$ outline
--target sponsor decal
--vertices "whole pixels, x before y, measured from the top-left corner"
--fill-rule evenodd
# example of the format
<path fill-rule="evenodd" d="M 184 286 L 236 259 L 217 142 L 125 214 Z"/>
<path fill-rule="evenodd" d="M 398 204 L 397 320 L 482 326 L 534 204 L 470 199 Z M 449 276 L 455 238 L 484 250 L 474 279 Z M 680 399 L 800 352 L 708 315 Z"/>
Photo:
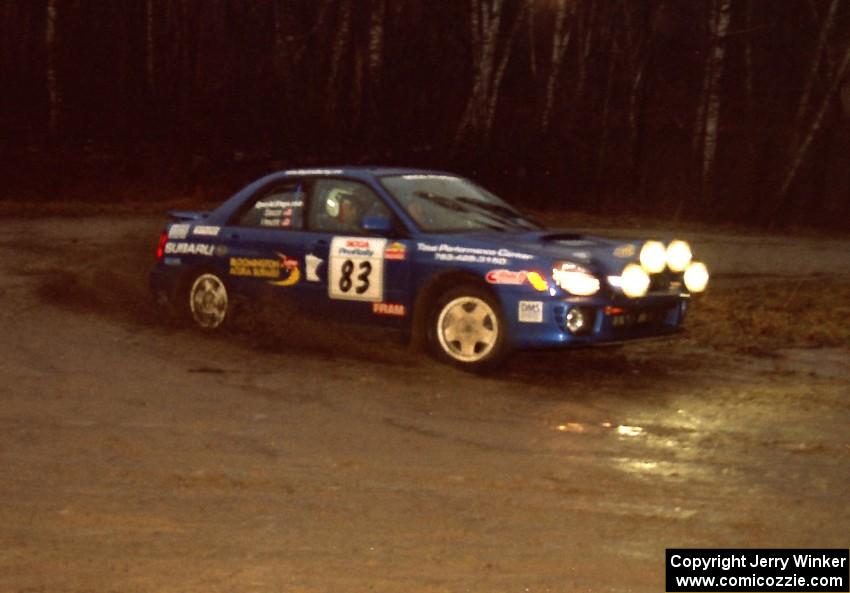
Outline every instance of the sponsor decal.
<path fill-rule="evenodd" d="M 291 209 L 296 207 L 299 208 L 303 207 L 303 200 L 291 200 L 269 199 L 256 201 L 254 208 L 258 209 L 269 210 L 263 214 L 269 216 L 281 216 L 285 209 Z"/>
<path fill-rule="evenodd" d="M 292 170 L 286 170 L 284 173 L 287 175 L 336 175 L 344 173 L 341 169 L 294 169 Z"/>
<path fill-rule="evenodd" d="M 177 257 L 165 257 L 163 260 L 164 264 L 168 266 L 179 266 L 181 263 L 181 258 Z"/>
<path fill-rule="evenodd" d="M 489 271 L 485 276 L 488 283 L 494 284 L 513 285 L 521 285 L 528 283 L 535 289 L 542 292 L 548 290 L 548 283 L 539 272 L 534 271 L 497 269 Z"/>
<path fill-rule="evenodd" d="M 214 246 L 209 244 L 195 243 L 181 243 L 167 242 L 165 245 L 164 252 L 166 255 L 170 254 L 193 255 L 212 256 L 214 253 Z"/>
<path fill-rule="evenodd" d="M 621 245 L 614 249 L 613 254 L 615 257 L 622 258 L 629 258 L 634 257 L 636 253 L 636 249 L 634 245 L 630 244 Z"/>
<path fill-rule="evenodd" d="M 214 255 L 220 257 L 226 256 L 229 251 L 228 247 L 225 245 L 217 245 L 214 250 Z"/>
<path fill-rule="evenodd" d="M 328 296 L 332 299 L 378 302 L 383 301 L 384 255 L 387 239 L 352 237 L 334 237 L 331 243 L 328 267 Z"/>
<path fill-rule="evenodd" d="M 169 239 L 185 239 L 187 236 L 190 228 L 190 224 L 173 224 L 169 227 L 168 234 Z"/>
<path fill-rule="evenodd" d="M 566 246 L 575 247 L 592 246 L 594 243 L 591 241 L 584 239 L 565 239 L 557 241 L 558 243 Z"/>
<path fill-rule="evenodd" d="M 234 276 L 261 278 L 267 279 L 270 284 L 277 286 L 288 286 L 296 284 L 300 279 L 300 272 L 297 259 L 288 257 L 284 254 L 277 253 L 279 259 L 267 258 L 248 258 L 242 257 L 230 258 L 229 265 L 229 273 Z"/>
<path fill-rule="evenodd" d="M 196 225 L 192 231 L 193 235 L 202 236 L 210 236 L 214 237 L 218 235 L 220 230 L 219 226 Z"/>
<path fill-rule="evenodd" d="M 518 321 L 525 323 L 543 323 L 543 302 L 539 301 L 519 301 L 518 308 Z"/>
<path fill-rule="evenodd" d="M 517 271 L 502 269 L 495 269 L 497 270 L 492 270 L 486 274 L 487 283 L 496 284 L 517 285 L 521 285 L 525 283 L 527 275 L 527 271 Z"/>
<path fill-rule="evenodd" d="M 307 254 L 305 257 L 306 280 L 310 282 L 319 282 L 320 280 L 318 273 L 318 268 L 324 261 L 323 259 L 318 257 L 313 254 Z"/>
<path fill-rule="evenodd" d="M 384 254 L 385 259 L 390 260 L 406 260 L 406 246 L 403 244 L 398 242 L 394 242 L 387 245 Z"/>
<path fill-rule="evenodd" d="M 343 239 L 343 244 L 338 246 L 337 253 L 344 256 L 357 256 L 371 258 L 376 257 L 376 253 L 372 248 L 372 240 L 366 239 Z"/>
<path fill-rule="evenodd" d="M 372 304 L 372 311 L 374 314 L 388 316 L 402 317 L 406 315 L 406 310 L 404 304 L 377 302 Z"/>
<path fill-rule="evenodd" d="M 493 249 L 468 247 L 445 244 L 433 244 L 417 242 L 417 251 L 434 254 L 434 259 L 438 261 L 478 263 L 488 263 L 498 265 L 507 265 L 511 259 L 534 260 L 534 255 L 513 251 L 507 248 Z"/>
<path fill-rule="evenodd" d="M 444 180 L 454 180 L 458 178 L 454 176 L 443 175 L 433 174 L 435 175 L 423 174 L 411 174 L 402 176 L 403 179 L 408 180 L 427 180 L 431 179 Z"/>
<path fill-rule="evenodd" d="M 589 259 L 590 257 L 589 253 L 584 251 L 574 251 L 576 252 L 572 252 L 572 256 L 579 259 Z"/>

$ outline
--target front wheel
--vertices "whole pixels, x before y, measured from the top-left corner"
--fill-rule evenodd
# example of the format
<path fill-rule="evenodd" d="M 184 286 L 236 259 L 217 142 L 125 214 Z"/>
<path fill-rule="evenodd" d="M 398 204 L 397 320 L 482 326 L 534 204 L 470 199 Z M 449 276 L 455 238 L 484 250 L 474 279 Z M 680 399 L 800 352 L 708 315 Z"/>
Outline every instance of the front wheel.
<path fill-rule="evenodd" d="M 489 370 L 501 361 L 507 353 L 506 340 L 506 326 L 498 303 L 486 290 L 473 286 L 465 286 L 449 291 L 437 300 L 430 317 L 428 334 L 431 347 L 437 357 L 460 368 L 475 371 Z"/>
<path fill-rule="evenodd" d="M 231 308 L 228 292 L 225 284 L 218 276 L 212 273 L 201 273 L 191 282 L 188 293 L 188 311 L 193 321 L 201 328 L 207 330 L 212 330 L 220 328 L 228 321 Z"/>

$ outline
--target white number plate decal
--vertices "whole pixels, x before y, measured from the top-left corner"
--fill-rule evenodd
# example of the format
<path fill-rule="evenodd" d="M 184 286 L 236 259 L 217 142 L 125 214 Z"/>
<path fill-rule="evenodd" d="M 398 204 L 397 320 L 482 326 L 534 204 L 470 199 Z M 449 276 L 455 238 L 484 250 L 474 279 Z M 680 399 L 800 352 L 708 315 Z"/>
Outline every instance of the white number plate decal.
<path fill-rule="evenodd" d="M 336 237 L 331 241 L 329 263 L 329 297 L 333 299 L 379 302 L 384 300 L 383 280 L 385 239 L 357 237 Z"/>

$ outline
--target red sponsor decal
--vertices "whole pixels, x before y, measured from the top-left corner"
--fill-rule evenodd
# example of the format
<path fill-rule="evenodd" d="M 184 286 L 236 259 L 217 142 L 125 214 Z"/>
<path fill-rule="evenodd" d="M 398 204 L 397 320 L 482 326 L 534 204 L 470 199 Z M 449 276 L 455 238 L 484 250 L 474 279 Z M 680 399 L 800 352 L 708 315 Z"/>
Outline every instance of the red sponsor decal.
<path fill-rule="evenodd" d="M 285 269 L 292 270 L 298 267 L 298 260 L 294 258 L 291 258 L 287 256 L 279 254 L 281 255 L 280 260 L 280 268 Z"/>
<path fill-rule="evenodd" d="M 405 306 L 401 304 L 380 302 L 378 303 L 372 303 L 372 309 L 374 314 L 392 316 L 403 317 L 406 313 Z"/>
<path fill-rule="evenodd" d="M 385 259 L 392 260 L 404 260 L 406 257 L 406 246 L 401 243 L 395 242 L 390 244 L 386 247 L 384 255 Z"/>
<path fill-rule="evenodd" d="M 345 246 L 351 248 L 368 248 L 370 243 L 366 240 L 350 239 L 346 241 Z"/>
<path fill-rule="evenodd" d="M 526 282 L 527 271 L 516 271 L 501 269 L 492 270 L 486 274 L 486 279 L 488 283 L 499 284 L 520 285 Z"/>

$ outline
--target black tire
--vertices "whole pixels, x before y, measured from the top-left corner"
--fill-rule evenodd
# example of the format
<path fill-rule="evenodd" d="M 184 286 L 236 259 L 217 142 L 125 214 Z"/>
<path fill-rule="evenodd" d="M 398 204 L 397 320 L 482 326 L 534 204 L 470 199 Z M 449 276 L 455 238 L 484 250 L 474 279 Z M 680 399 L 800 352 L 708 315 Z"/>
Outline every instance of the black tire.
<path fill-rule="evenodd" d="M 232 317 L 233 303 L 226 284 L 219 275 L 213 272 L 203 271 L 191 274 L 187 279 L 184 285 L 184 289 L 180 291 L 179 298 L 181 302 L 179 307 L 189 322 L 203 330 L 208 331 L 218 330 L 228 325 Z"/>
<path fill-rule="evenodd" d="M 490 371 L 501 362 L 508 353 L 507 336 L 507 326 L 499 303 L 488 290 L 471 284 L 465 284 L 449 290 L 438 297 L 431 308 L 427 323 L 427 336 L 430 349 L 436 358 L 462 369 L 474 372 Z"/>

